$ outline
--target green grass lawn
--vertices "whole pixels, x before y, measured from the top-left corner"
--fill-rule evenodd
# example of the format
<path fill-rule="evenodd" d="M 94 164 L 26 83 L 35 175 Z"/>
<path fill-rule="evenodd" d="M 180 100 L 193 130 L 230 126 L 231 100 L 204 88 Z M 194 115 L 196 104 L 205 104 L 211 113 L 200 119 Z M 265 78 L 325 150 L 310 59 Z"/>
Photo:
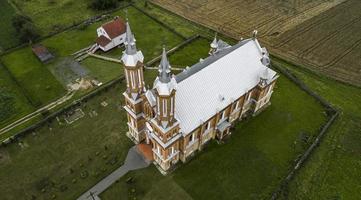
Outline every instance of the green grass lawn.
<path fill-rule="evenodd" d="M 340 83 L 314 74 L 285 63 L 280 63 L 289 69 L 299 77 L 315 91 L 324 98 L 341 111 L 340 116 L 332 126 L 320 146 L 307 162 L 305 166 L 290 185 L 288 199 L 358 199 L 361 195 L 361 171 L 359 170 L 361 167 L 360 157 L 361 151 L 361 139 L 360 135 L 361 125 L 361 89 Z"/>
<path fill-rule="evenodd" d="M 18 44 L 19 42 L 17 37 L 16 36 L 16 32 L 13 26 L 11 21 L 13 16 L 15 12 L 14 8 L 9 4 L 7 0 L 0 0 L 0 11 L 1 15 L 0 26 L 1 31 L 0 32 L 0 53 L 2 49 L 4 49 L 9 48 Z"/>
<path fill-rule="evenodd" d="M 123 84 L 119 84 L 106 92 L 90 100 L 81 106 L 86 116 L 69 125 L 65 125 L 64 116 L 60 116 L 59 120 L 64 124 L 60 125 L 55 119 L 49 124 L 20 139 L 20 142 L 16 142 L 0 149 L 0 178 L 1 176 L 0 188 L 2 192 L 1 199 L 13 200 L 26 199 L 31 199 L 32 195 L 36 196 L 36 199 L 42 199 L 46 200 L 51 199 L 54 193 L 58 199 L 68 200 L 75 199 L 95 183 L 116 168 L 120 166 L 127 153 L 128 148 L 133 144 L 125 135 L 127 128 L 124 122 L 126 121 L 126 115 L 121 106 L 124 102 L 121 94 L 125 89 Z M 96 111 L 98 115 L 90 117 L 89 112 Z M 108 106 L 104 107 L 99 104 L 104 101 L 108 102 Z M 84 178 L 80 177 L 82 172 L 89 175 Z"/>
<path fill-rule="evenodd" d="M 268 198 L 275 189 L 291 167 L 296 157 L 302 153 L 309 144 L 302 142 L 302 137 L 312 138 L 317 134 L 320 127 L 327 120 L 323 107 L 314 99 L 301 90 L 289 80 L 281 75 L 272 100 L 272 105 L 259 115 L 255 117 L 237 124 L 232 135 L 226 143 L 221 145 L 213 142 L 190 162 L 180 166 L 177 170 L 168 176 L 161 176 L 153 166 L 147 169 L 130 173 L 101 195 L 101 199 L 110 200 L 117 196 L 132 199 L 135 195 L 136 199 L 169 199 L 170 195 L 176 199 L 184 199 L 188 198 L 199 199 L 261 199 Z M 171 56 L 172 63 L 189 63 L 178 52 Z M 183 50 L 200 48 L 198 42 L 203 45 L 208 42 L 200 40 L 188 46 Z M 130 184 L 125 183 L 128 177 L 134 177 L 134 182 Z M 205 47 L 204 54 L 209 51 Z M 198 58 L 203 56 L 197 54 Z"/>
<path fill-rule="evenodd" d="M 50 72 L 45 65 L 40 62 L 32 53 L 30 47 L 27 47 L 6 55 L 2 57 L 3 62 L 12 74 L 27 92 L 35 106 L 40 106 L 45 104 L 52 100 L 56 99 L 63 94 L 65 94 L 65 91 L 63 87 L 55 78 Z"/>
<path fill-rule="evenodd" d="M 0 120 L 0 127 L 4 126 L 9 122 L 34 110 L 33 106 L 31 104 L 24 95 L 24 94 L 18 86 L 9 76 L 9 75 L 2 65 L 0 65 L 0 88 L 11 96 L 13 104 L 13 107 L 12 112 L 5 116 L 6 118 L 7 119 Z"/>
<path fill-rule="evenodd" d="M 90 57 L 82 61 L 82 65 L 89 69 L 93 77 L 100 81 L 104 83 L 105 82 L 112 80 L 122 75 L 124 71 L 123 67 L 120 64 L 102 60 L 96 58 Z"/>
<path fill-rule="evenodd" d="M 32 0 L 28 1 L 18 0 L 13 0 L 14 2 L 21 11 L 32 19 L 35 25 L 41 30 L 41 34 L 46 35 L 53 32 L 79 22 L 88 18 L 96 14 L 96 12 L 89 8 L 88 9 L 89 0 L 79 0 L 75 1 L 71 0 L 59 0 L 55 1 L 49 0 Z"/>

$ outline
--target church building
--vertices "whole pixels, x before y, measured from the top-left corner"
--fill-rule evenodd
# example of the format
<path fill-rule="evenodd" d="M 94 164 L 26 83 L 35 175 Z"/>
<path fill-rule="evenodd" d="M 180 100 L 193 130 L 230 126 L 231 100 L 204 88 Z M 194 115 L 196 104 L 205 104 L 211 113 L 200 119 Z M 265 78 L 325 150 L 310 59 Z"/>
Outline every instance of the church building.
<path fill-rule="evenodd" d="M 255 31 L 252 38 L 243 40 L 233 46 L 215 37 L 211 44 L 210 55 L 177 75 L 172 74 L 171 65 L 168 60 L 166 50 L 163 48 L 158 77 L 155 80 L 152 88 L 146 88 L 144 81 L 144 56 L 136 47 L 136 41 L 127 21 L 126 26 L 125 50 L 121 59 L 124 65 L 124 73 L 126 77 L 126 90 L 123 94 L 125 99 L 125 104 L 124 108 L 127 113 L 129 131 L 127 135 L 136 143 L 145 143 L 151 145 L 155 165 L 164 173 L 168 172 L 179 162 L 185 162 L 197 152 L 202 150 L 209 141 L 215 139 L 220 141 L 231 134 L 231 128 L 233 124 L 247 116 L 255 115 L 270 105 L 270 100 L 278 76 L 276 72 L 269 68 L 270 60 L 267 50 L 261 47 L 256 37 L 257 32 Z"/>

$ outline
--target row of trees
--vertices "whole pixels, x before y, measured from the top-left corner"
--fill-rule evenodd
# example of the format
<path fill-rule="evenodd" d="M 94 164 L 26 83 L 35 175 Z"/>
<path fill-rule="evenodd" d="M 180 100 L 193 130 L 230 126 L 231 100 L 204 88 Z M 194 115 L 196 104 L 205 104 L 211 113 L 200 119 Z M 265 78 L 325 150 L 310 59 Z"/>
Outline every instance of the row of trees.
<path fill-rule="evenodd" d="M 117 7 L 119 2 L 124 1 L 126 0 L 92 0 L 91 7 L 92 8 L 96 10 L 105 10 L 115 8 Z"/>

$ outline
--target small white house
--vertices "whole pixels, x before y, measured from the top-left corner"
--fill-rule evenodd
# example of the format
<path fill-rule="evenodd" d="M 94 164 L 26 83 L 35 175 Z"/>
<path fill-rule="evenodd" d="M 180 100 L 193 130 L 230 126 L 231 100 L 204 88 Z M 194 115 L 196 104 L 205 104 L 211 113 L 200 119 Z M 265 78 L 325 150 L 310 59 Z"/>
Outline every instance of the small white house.
<path fill-rule="evenodd" d="M 118 17 L 115 17 L 113 20 L 103 25 L 97 29 L 97 33 L 98 37 L 96 40 L 97 45 L 101 50 L 106 51 L 107 51 L 115 47 L 124 43 L 126 34 L 125 35 L 126 30 L 126 26 L 124 21 Z"/>

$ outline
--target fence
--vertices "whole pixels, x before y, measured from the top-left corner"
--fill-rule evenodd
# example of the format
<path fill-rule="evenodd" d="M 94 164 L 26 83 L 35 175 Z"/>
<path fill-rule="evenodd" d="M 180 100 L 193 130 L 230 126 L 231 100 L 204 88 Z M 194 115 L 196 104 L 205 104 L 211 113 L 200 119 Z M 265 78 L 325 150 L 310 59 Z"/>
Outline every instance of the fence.
<path fill-rule="evenodd" d="M 307 87 L 304 83 L 293 74 L 289 71 L 277 65 L 272 66 L 279 71 L 288 78 L 292 81 L 308 94 L 313 97 L 327 109 L 328 113 L 329 119 L 321 128 L 319 133 L 316 137 L 312 144 L 306 150 L 303 154 L 298 160 L 287 175 L 281 182 L 280 186 L 272 193 L 271 200 L 277 199 L 280 195 L 285 194 L 289 183 L 294 177 L 297 172 L 305 163 L 308 159 L 312 153 L 320 143 L 329 128 L 334 122 L 339 115 L 339 111 L 332 107 L 332 105 L 325 100 L 320 96 Z"/>

